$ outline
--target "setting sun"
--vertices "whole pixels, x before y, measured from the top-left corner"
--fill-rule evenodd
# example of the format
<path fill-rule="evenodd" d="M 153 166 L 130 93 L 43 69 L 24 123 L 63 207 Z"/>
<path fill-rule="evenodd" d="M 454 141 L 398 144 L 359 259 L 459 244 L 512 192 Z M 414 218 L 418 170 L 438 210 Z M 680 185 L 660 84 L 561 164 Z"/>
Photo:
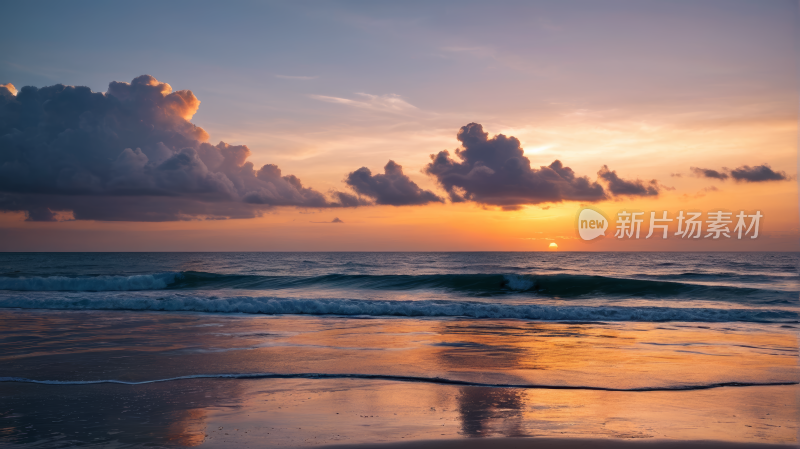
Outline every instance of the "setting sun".
<path fill-rule="evenodd" d="M 558 245 L 554 242 L 550 243 L 548 248 L 551 250 L 556 250 L 558 249 Z"/>

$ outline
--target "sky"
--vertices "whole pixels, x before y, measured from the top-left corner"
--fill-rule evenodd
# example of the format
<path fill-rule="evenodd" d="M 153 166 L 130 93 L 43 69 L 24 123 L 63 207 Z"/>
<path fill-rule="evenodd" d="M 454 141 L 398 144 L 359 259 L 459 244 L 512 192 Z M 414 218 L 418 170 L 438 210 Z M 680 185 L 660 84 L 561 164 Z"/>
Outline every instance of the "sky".
<path fill-rule="evenodd" d="M 0 251 L 543 251 L 556 242 L 559 251 L 705 251 L 798 250 L 798 136 L 800 9 L 797 1 L 561 0 L 513 2 L 230 2 L 224 5 L 201 2 L 17 2 L 4 5 L 6 20 L 0 34 L 0 216 Z M 723 211 L 739 215 L 761 213 L 758 238 L 705 238 L 675 236 L 678 213 Z M 578 211 L 589 206 L 601 212 L 611 223 L 605 237 L 584 242 L 577 232 Z M 640 238 L 614 238 L 618 212 L 644 212 Z M 673 218 L 668 239 L 647 238 L 650 211 Z"/>

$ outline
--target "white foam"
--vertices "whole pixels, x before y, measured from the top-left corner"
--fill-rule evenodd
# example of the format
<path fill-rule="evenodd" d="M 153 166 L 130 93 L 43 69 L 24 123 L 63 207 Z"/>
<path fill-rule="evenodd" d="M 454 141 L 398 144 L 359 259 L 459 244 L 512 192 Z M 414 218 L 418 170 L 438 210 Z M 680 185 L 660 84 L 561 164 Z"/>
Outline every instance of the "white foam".
<path fill-rule="evenodd" d="M 723 322 L 741 321 L 750 322 L 796 322 L 800 316 L 797 312 L 784 310 L 700 308 L 590 306 L 568 306 L 513 304 L 498 304 L 458 301 L 397 301 L 341 299 L 315 299 L 241 296 L 221 298 L 182 294 L 174 294 L 157 297 L 150 295 L 130 293 L 103 294 L 93 293 L 58 295 L 35 292 L 28 294 L 20 293 L 0 296 L 0 308 L 96 310 L 184 311 L 191 312 L 266 314 L 272 315 L 294 314 L 360 316 L 439 317 L 462 317 L 496 319 L 518 319 L 551 321 L 632 321 L 649 322 L 668 321 Z"/>
<path fill-rule="evenodd" d="M 534 287 L 534 282 L 530 277 L 517 275 L 504 275 L 504 277 L 507 282 L 506 286 L 512 290 L 524 291 L 529 290 Z"/>

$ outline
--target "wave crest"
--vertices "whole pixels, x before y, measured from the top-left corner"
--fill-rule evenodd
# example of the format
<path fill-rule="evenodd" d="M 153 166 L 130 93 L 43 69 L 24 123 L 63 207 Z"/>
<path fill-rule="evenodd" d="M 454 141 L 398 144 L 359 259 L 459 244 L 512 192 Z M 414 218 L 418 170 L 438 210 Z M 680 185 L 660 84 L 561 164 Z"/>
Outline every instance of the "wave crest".
<path fill-rule="evenodd" d="M 464 297 L 488 297 L 511 294 L 535 295 L 556 298 L 605 297 L 668 298 L 708 299 L 773 304 L 797 302 L 797 292 L 740 286 L 703 284 L 670 280 L 618 278 L 593 275 L 559 274 L 485 274 L 372 275 L 360 274 L 330 274 L 315 276 L 276 276 L 227 274 L 188 271 L 122 276 L 95 276 L 73 277 L 58 276 L 40 277 L 0 277 L 0 290 L 24 291 L 109 291 L 162 290 L 220 290 L 224 289 L 255 290 L 318 289 L 396 291 L 429 290 L 442 290 L 456 293 Z"/>
<path fill-rule="evenodd" d="M 491 295 L 512 292 L 533 292 L 547 296 L 575 297 L 592 294 L 609 295 L 666 297 L 682 295 L 703 296 L 717 296 L 754 293 L 762 290 L 753 288 L 698 284 L 670 281 L 642 279 L 617 278 L 593 275 L 555 274 L 486 274 L 482 273 L 464 274 L 396 275 L 331 274 L 307 277 L 293 276 L 273 276 L 227 275 L 198 272 L 184 272 L 182 277 L 170 288 L 233 288 L 258 290 L 314 287 L 389 290 L 442 289 L 481 295 Z"/>
<path fill-rule="evenodd" d="M 289 314 L 390 317 L 463 317 L 479 319 L 518 319 L 540 321 L 621 321 L 662 322 L 671 321 L 696 322 L 797 322 L 800 316 L 797 312 L 784 310 L 701 308 L 587 306 L 568 306 L 501 304 L 461 301 L 435 301 L 431 300 L 411 301 L 361 300 L 349 299 L 309 299 L 241 296 L 224 298 L 208 298 L 181 294 L 167 297 L 155 298 L 121 295 L 116 297 L 85 295 L 71 298 L 16 295 L 0 298 L 0 308 L 94 310 L 173 311 L 180 312 L 235 313 L 278 315 Z"/>
<path fill-rule="evenodd" d="M 123 276 L 102 276 L 80 277 L 53 276 L 43 277 L 0 277 L 0 290 L 25 291 L 127 291 L 164 289 L 181 277 L 181 273 L 169 273 Z"/>

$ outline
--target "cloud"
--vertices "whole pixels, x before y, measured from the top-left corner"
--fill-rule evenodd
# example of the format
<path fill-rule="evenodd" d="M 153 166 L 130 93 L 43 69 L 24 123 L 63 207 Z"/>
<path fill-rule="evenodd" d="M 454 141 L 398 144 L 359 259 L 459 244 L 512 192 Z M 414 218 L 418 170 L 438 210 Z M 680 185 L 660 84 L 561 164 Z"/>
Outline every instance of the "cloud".
<path fill-rule="evenodd" d="M 362 167 L 348 175 L 345 181 L 347 185 L 351 186 L 357 193 L 373 199 L 377 205 L 389 205 L 398 206 L 427 204 L 433 202 L 443 202 L 443 199 L 431 191 L 422 189 L 407 176 L 403 172 L 402 167 L 390 159 L 384 168 L 384 174 L 377 174 L 373 175 L 367 167 Z"/>
<path fill-rule="evenodd" d="M 92 92 L 89 88 L 59 85 L 40 88 L 25 86 L 14 96 L 7 85 L 0 90 L 0 122 L 0 210 L 26 211 L 29 220 L 52 221 L 58 211 L 72 211 L 75 219 L 149 221 L 183 220 L 197 218 L 251 218 L 272 206 L 335 207 L 346 205 L 341 201 L 330 201 L 322 193 L 304 186 L 294 175 L 283 175 L 277 166 L 269 164 L 257 169 L 247 160 L 251 152 L 246 145 L 209 144 L 207 131 L 189 122 L 201 104 L 190 90 L 178 91 L 148 75 L 142 75 L 129 83 L 111 82 L 106 93 Z"/>
<path fill-rule="evenodd" d="M 418 110 L 417 108 L 404 100 L 398 95 L 394 94 L 378 95 L 374 95 L 363 93 L 356 93 L 363 99 L 359 100 L 355 100 L 337 97 L 318 95 L 309 95 L 310 98 L 330 103 L 338 104 L 381 112 L 404 113 Z"/>
<path fill-rule="evenodd" d="M 345 192 L 337 191 L 330 191 L 331 195 L 335 198 L 337 203 L 344 207 L 352 207 L 365 206 L 374 205 L 371 201 L 365 198 Z"/>
<path fill-rule="evenodd" d="M 512 209 L 519 205 L 566 201 L 585 201 L 592 202 L 608 199 L 604 187 L 585 176 L 580 177 L 558 160 L 538 169 L 532 168 L 530 160 L 525 156 L 518 139 L 499 134 L 490 139 L 480 124 L 470 123 L 459 130 L 457 137 L 462 146 L 454 151 L 458 159 L 452 158 L 447 150 L 431 156 L 431 161 L 424 169 L 426 173 L 434 177 L 449 194 L 451 202 L 472 201 L 486 205 L 494 205 Z"/>
<path fill-rule="evenodd" d="M 763 163 L 763 165 L 752 167 L 745 165 L 731 171 L 731 177 L 737 181 L 752 182 L 777 181 L 790 179 L 789 178 L 784 171 L 773 171 L 769 165 Z"/>
<path fill-rule="evenodd" d="M 752 167 L 747 165 L 744 165 L 732 170 L 723 167 L 722 171 L 692 167 L 690 169 L 695 176 L 716 179 L 724 181 L 731 177 L 738 182 L 754 182 L 777 181 L 787 180 L 791 178 L 784 171 L 773 171 L 767 163 L 761 165 Z"/>
<path fill-rule="evenodd" d="M 7 84 L 0 84 L 0 96 L 11 97 L 16 96 L 17 92 L 17 90 L 13 84 L 9 83 Z"/>
<path fill-rule="evenodd" d="M 658 181 L 654 179 L 646 183 L 640 180 L 631 181 L 622 179 L 617 175 L 615 171 L 610 170 L 605 164 L 598 173 L 598 177 L 606 181 L 609 189 L 615 196 L 658 196 L 660 188 Z"/>
<path fill-rule="evenodd" d="M 723 171 L 719 171 L 711 169 L 707 169 L 696 167 L 690 167 L 691 172 L 698 177 L 703 177 L 715 179 L 724 180 L 728 179 L 729 175 Z"/>
<path fill-rule="evenodd" d="M 320 224 L 333 224 L 344 223 L 344 221 L 343 221 L 337 217 L 336 216 L 333 220 L 329 221 L 320 221 L 322 222 L 315 221 L 311 221 L 311 223 Z"/>

